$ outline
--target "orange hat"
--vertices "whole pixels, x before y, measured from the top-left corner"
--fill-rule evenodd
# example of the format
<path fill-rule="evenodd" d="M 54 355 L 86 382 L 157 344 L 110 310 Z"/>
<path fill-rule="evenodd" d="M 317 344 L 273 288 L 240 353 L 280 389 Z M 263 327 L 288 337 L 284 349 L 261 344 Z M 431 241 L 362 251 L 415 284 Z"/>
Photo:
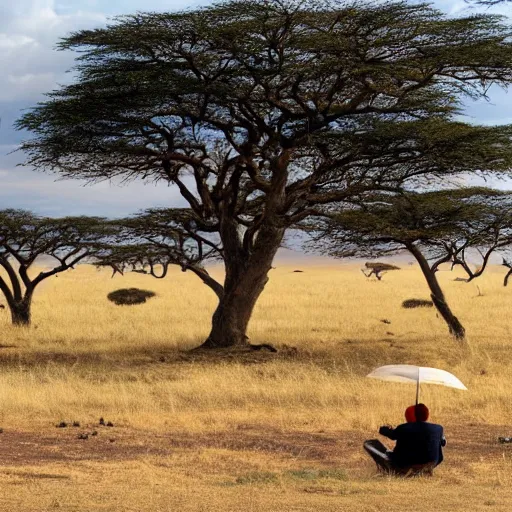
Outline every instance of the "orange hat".
<path fill-rule="evenodd" d="M 416 421 L 422 422 L 426 422 L 428 420 L 429 416 L 429 410 L 426 405 L 425 405 L 421 403 L 415 406 L 415 413 Z"/>
<path fill-rule="evenodd" d="M 417 406 L 413 405 L 408 407 L 407 408 L 405 411 L 405 418 L 408 423 L 415 422 L 416 422 L 415 407 Z"/>

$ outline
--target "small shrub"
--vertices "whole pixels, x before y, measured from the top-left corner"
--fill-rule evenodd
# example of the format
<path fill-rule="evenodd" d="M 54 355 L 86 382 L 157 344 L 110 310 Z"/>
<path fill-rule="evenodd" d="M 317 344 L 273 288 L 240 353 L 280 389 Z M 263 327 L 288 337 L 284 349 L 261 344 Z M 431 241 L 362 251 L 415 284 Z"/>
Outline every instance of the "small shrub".
<path fill-rule="evenodd" d="M 347 480 L 347 475 L 344 469 L 339 468 L 323 469 L 317 469 L 303 468 L 305 469 L 291 470 L 287 471 L 287 475 L 291 476 L 293 478 L 304 480 L 329 479 L 344 481 Z"/>
<path fill-rule="evenodd" d="M 410 299 L 403 301 L 402 306 L 402 307 L 407 309 L 411 308 L 428 307 L 433 307 L 433 303 L 431 300 L 417 299 Z"/>
<path fill-rule="evenodd" d="M 120 289 L 112 292 L 107 295 L 108 300 L 109 300 L 117 305 L 132 305 L 145 303 L 147 299 L 155 296 L 156 295 L 153 291 L 144 290 L 136 288 L 130 288 L 128 289 Z"/>
<path fill-rule="evenodd" d="M 263 484 L 276 483 L 278 479 L 276 474 L 271 472 L 251 472 L 236 478 L 236 484 L 242 485 L 253 484 Z"/>

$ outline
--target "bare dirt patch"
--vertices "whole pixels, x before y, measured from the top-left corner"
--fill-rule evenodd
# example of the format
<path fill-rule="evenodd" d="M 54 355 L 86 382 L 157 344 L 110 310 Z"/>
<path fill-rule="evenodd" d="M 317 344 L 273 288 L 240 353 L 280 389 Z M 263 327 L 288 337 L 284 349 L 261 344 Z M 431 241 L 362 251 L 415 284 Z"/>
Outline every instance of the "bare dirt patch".
<path fill-rule="evenodd" d="M 133 430 L 119 428 L 113 429 L 104 429 L 95 436 L 85 440 L 77 438 L 80 432 L 87 432 L 91 430 L 77 429 L 52 429 L 56 431 L 51 433 L 50 428 L 43 432 L 12 431 L 8 430 L 1 434 L 0 466 L 36 465 L 57 462 L 96 461 L 113 461 L 137 459 L 140 455 L 148 455 L 163 456 L 170 453 L 171 448 L 163 444 L 141 440 Z"/>
<path fill-rule="evenodd" d="M 194 434 L 181 432 L 153 433 L 127 427 L 99 428 L 98 435 L 79 440 L 78 435 L 83 432 L 91 432 L 94 427 L 58 429 L 51 426 L 40 432 L 13 430 L 6 430 L 0 436 L 0 466 L 30 466 L 57 462 L 92 461 L 111 461 L 134 460 L 142 456 L 166 457 L 177 451 L 197 451 L 215 449 L 236 452 L 257 452 L 284 459 L 295 459 L 323 466 L 353 466 L 365 458 L 362 449 L 362 444 L 366 437 L 374 437 L 357 431 L 323 432 L 309 432 L 297 431 L 281 432 L 277 430 L 241 425 L 237 430 L 223 432 Z M 446 450 L 446 465 L 456 465 L 478 461 L 490 461 L 502 458 L 505 452 L 512 453 L 512 446 L 498 443 L 498 436 L 510 433 L 507 426 L 491 426 L 480 424 L 470 425 L 450 426 L 447 430 L 448 446 Z"/>
<path fill-rule="evenodd" d="M 214 448 L 235 451 L 254 451 L 270 453 L 282 457 L 288 457 L 327 462 L 339 461 L 347 446 L 357 445 L 361 435 L 353 432 L 344 432 L 340 435 L 332 434 L 299 432 L 295 431 L 287 432 L 281 432 L 270 429 L 260 430 L 242 427 L 239 431 L 201 435 L 193 435 L 183 434 L 176 436 L 168 436 L 171 446 L 190 449 Z"/>

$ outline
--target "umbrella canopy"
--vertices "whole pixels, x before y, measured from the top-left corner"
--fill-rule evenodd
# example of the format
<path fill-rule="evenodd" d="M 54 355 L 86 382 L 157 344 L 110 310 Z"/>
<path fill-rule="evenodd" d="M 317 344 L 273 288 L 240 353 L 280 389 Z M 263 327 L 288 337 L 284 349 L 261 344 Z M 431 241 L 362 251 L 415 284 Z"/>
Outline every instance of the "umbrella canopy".
<path fill-rule="evenodd" d="M 419 387 L 420 383 L 436 384 L 463 390 L 467 390 L 466 386 L 454 375 L 444 370 L 427 367 L 422 367 L 411 365 L 388 365 L 377 368 L 366 377 L 382 380 L 397 382 L 415 383 L 417 387 L 416 400 L 418 404 L 419 392 Z"/>

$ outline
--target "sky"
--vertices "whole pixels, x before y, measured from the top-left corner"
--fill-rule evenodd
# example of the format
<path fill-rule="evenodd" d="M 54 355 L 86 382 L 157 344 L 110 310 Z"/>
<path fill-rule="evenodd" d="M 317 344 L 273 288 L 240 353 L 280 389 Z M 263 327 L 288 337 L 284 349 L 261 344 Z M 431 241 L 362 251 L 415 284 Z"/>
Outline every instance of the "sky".
<path fill-rule="evenodd" d="M 90 186 L 76 180 L 59 180 L 54 176 L 35 172 L 19 165 L 23 160 L 23 154 L 14 150 L 27 135 L 14 130 L 13 123 L 24 111 L 44 99 L 44 94 L 69 81 L 71 76 L 67 72 L 73 65 L 74 53 L 56 51 L 55 46 L 58 40 L 73 31 L 103 26 L 114 16 L 139 11 L 174 11 L 209 4 L 210 0 L 0 0 L 0 208 L 25 208 L 42 215 L 54 216 L 75 215 L 100 215 L 112 217 L 124 216 L 148 207 L 185 205 L 175 187 L 170 186 L 138 183 L 121 186 L 117 183 L 106 182 Z M 491 91 L 489 102 L 481 101 L 467 104 L 467 121 L 489 124 L 512 123 L 512 93 L 497 88 Z M 476 11 L 462 0 L 436 0 L 435 5 L 448 14 L 457 15 Z M 512 15 L 512 7 L 500 6 L 487 11 Z"/>

